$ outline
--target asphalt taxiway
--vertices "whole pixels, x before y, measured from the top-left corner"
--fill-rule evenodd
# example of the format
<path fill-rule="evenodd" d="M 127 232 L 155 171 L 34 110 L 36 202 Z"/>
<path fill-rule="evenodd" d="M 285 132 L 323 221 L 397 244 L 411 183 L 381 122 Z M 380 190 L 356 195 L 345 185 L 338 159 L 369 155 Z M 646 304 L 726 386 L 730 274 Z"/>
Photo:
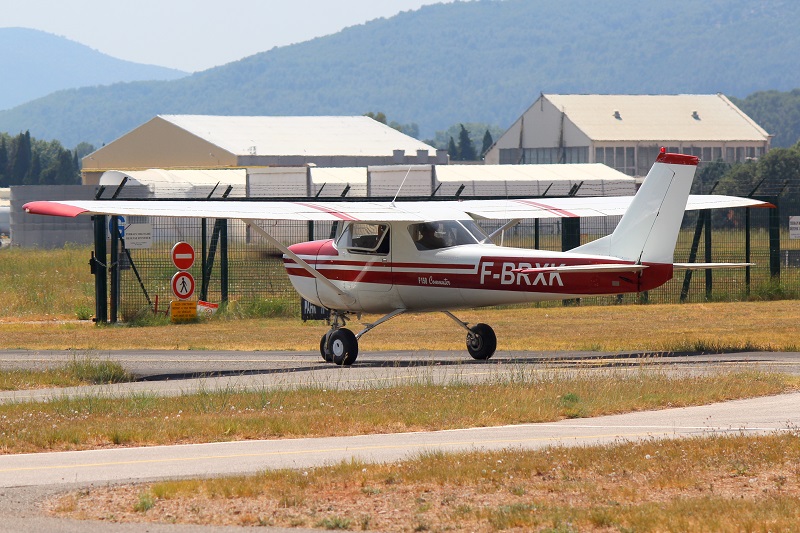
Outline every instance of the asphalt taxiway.
<path fill-rule="evenodd" d="M 0 531 L 134 531 L 131 525 L 77 522 L 43 517 L 36 510 L 36 501 L 53 494 L 82 487 L 173 478 L 249 473 L 275 468 L 309 468 L 351 459 L 373 462 L 396 461 L 433 451 L 455 451 L 512 448 L 532 449 L 557 445 L 572 446 L 660 438 L 679 438 L 727 433 L 797 432 L 800 425 L 800 392 L 703 406 L 545 423 L 442 431 L 309 439 L 286 439 L 0 456 Z M 800 373 L 800 353 L 673 354 L 533 353 L 498 353 L 490 362 L 473 362 L 463 352 L 398 352 L 360 355 L 357 365 L 346 368 L 324 363 L 317 353 L 278 352 L 144 351 L 115 352 L 0 351 L 0 368 L 38 368 L 61 365 L 76 358 L 117 360 L 138 379 L 125 384 L 1 393 L 0 401 L 39 401 L 82 394 L 115 395 L 146 393 L 170 395 L 219 388 L 250 389 L 311 386 L 345 388 L 385 386 L 417 380 L 444 384 L 456 381 L 478 381 L 556 372 L 659 372 L 702 373 L 734 368 Z M 185 531 L 184 526 L 147 526 L 150 531 Z M 207 528 L 206 531 L 230 531 L 226 528 Z"/>

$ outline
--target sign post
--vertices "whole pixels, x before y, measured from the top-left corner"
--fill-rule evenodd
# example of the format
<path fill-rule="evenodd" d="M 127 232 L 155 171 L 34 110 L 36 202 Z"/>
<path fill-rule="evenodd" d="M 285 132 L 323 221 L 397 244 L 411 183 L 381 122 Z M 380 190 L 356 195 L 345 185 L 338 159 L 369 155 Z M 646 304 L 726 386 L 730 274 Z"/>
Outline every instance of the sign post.
<path fill-rule="evenodd" d="M 172 291 L 177 300 L 173 300 L 170 307 L 171 318 L 172 322 L 182 322 L 194 320 L 197 316 L 197 302 L 189 299 L 195 294 L 195 279 L 187 270 L 194 264 L 195 254 L 193 247 L 185 242 L 178 242 L 173 247 L 171 253 L 172 262 L 179 271 L 172 277 L 171 284 Z"/>

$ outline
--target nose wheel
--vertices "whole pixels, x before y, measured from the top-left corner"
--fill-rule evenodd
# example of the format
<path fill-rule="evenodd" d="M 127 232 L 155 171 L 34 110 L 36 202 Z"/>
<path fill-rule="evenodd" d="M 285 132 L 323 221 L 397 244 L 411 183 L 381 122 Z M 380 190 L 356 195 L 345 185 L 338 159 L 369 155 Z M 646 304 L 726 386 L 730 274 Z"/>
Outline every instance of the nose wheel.
<path fill-rule="evenodd" d="M 348 329 L 343 328 L 331 331 L 322 336 L 320 343 L 320 351 L 323 358 L 326 362 L 331 362 L 341 366 L 348 366 L 353 364 L 356 360 L 358 353 L 358 341 L 354 333 Z"/>

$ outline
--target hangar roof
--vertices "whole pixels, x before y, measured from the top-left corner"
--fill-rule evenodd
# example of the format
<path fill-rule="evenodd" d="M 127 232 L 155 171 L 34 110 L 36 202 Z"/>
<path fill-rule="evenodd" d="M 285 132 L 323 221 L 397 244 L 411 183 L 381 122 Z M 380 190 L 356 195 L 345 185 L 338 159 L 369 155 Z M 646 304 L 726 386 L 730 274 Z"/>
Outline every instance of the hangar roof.
<path fill-rule="evenodd" d="M 236 155 L 281 155 L 332 156 L 344 154 L 358 156 L 390 156 L 395 149 L 416 155 L 417 150 L 426 150 L 431 157 L 435 156 L 436 149 L 366 116 L 220 116 L 195 115 L 158 115 L 164 120 Z"/>
<path fill-rule="evenodd" d="M 710 95 L 568 95 L 546 94 L 540 97 L 548 100 L 591 139 L 597 141 L 662 141 L 671 140 L 694 141 L 767 141 L 770 135 L 722 94 Z"/>

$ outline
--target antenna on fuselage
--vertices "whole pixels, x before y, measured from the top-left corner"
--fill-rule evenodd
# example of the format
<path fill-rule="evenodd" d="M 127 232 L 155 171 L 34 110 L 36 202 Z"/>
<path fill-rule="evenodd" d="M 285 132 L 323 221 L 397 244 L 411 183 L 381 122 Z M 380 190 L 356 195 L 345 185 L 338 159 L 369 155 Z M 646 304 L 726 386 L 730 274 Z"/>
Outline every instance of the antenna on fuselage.
<path fill-rule="evenodd" d="M 391 203 L 392 207 L 394 207 L 395 200 L 396 200 L 399 194 L 399 193 L 403 186 L 412 168 L 410 165 L 409 168 L 396 193 Z"/>

